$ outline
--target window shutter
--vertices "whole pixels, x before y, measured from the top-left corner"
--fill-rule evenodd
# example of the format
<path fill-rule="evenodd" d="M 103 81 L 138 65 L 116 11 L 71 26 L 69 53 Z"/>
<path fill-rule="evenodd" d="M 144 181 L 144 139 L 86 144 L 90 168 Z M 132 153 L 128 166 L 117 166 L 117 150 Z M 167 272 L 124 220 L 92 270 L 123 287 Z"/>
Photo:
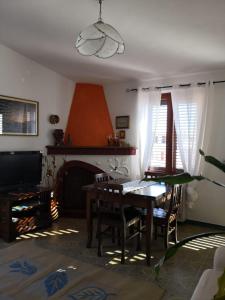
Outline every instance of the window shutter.
<path fill-rule="evenodd" d="M 150 166 L 151 164 L 151 169 L 160 168 L 166 168 L 166 146 L 167 126 L 167 105 L 163 104 L 164 105 L 161 105 L 159 110 L 153 108 L 153 120 L 152 118 L 153 126 L 153 130 L 155 133 L 155 137 L 153 145 L 151 161 Z M 158 110 L 158 114 L 157 116 L 157 112 Z"/>
<path fill-rule="evenodd" d="M 153 134 L 155 134 L 155 138 L 154 140 L 151 159 L 150 164 L 150 171 L 157 173 L 164 173 L 169 174 L 176 173 L 176 170 L 182 170 L 183 166 L 182 165 L 179 148 L 177 141 L 175 129 L 173 121 L 173 113 L 172 108 L 171 93 L 163 94 L 162 93 L 162 97 L 160 109 L 157 108 L 153 109 L 153 115 L 152 122 Z M 180 112 L 181 116 L 185 115 L 183 111 L 184 108 L 180 107 L 181 111 Z M 184 121 L 184 127 L 187 125 Z"/>

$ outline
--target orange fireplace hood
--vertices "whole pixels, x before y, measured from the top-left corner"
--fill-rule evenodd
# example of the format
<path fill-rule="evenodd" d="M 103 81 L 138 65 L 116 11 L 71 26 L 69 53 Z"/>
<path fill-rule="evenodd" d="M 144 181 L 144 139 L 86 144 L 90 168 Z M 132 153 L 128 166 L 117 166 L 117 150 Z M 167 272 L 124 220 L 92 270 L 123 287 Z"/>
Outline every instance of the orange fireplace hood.
<path fill-rule="evenodd" d="M 72 101 L 67 125 L 65 135 L 65 143 L 71 142 L 71 145 L 76 146 L 107 146 L 107 136 L 113 135 L 113 129 L 107 105 L 105 98 L 103 87 L 99 85 L 83 83 L 77 83 L 75 89 L 74 95 Z"/>

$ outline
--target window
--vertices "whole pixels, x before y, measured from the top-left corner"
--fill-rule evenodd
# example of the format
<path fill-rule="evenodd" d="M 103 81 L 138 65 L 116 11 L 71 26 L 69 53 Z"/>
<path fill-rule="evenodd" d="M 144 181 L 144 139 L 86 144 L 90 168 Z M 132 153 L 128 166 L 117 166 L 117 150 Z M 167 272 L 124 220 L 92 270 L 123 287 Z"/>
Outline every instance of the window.
<path fill-rule="evenodd" d="M 182 169 L 182 164 L 180 156 L 180 153 L 177 142 L 175 129 L 173 119 L 173 114 L 171 97 L 171 93 L 164 93 L 161 97 L 161 104 L 158 112 L 158 109 L 153 107 L 153 116 L 152 120 L 153 132 L 155 136 L 153 146 L 151 159 L 150 166 L 150 171 L 157 173 L 172 174 L 178 172 L 179 169 Z"/>

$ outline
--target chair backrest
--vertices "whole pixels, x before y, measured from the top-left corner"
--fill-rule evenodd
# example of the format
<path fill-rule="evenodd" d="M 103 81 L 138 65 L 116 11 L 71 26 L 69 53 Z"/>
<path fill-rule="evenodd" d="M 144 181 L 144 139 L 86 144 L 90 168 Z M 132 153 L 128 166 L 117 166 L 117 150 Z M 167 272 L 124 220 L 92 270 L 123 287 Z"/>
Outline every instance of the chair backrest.
<path fill-rule="evenodd" d="M 169 207 L 169 201 L 167 201 L 171 198 L 167 199 L 167 196 L 166 196 L 160 199 L 160 203 L 155 204 L 155 207 L 165 209 L 168 211 Z M 145 171 L 144 176 L 145 174 L 145 179 L 152 179 L 160 177 L 167 175 L 168 174 L 161 173 L 161 174 L 151 171 Z M 171 186 L 167 184 L 166 183 L 167 189 L 171 189 Z"/>
<path fill-rule="evenodd" d="M 95 174 L 95 182 L 99 183 L 102 182 L 106 182 L 110 180 L 110 176 L 106 173 L 97 173 L 99 174 Z"/>
<path fill-rule="evenodd" d="M 182 192 L 182 185 L 178 184 L 174 184 L 176 185 L 172 185 L 171 198 L 170 200 L 169 207 L 167 214 L 167 218 L 169 219 L 172 214 L 175 218 L 177 216 L 178 210 L 181 202 Z"/>
<path fill-rule="evenodd" d="M 113 213 L 118 212 L 116 213 L 122 214 L 121 216 L 123 217 L 123 212 L 124 208 L 122 198 L 122 194 L 123 188 L 124 187 L 119 184 L 110 184 L 106 182 L 101 182 L 99 183 L 95 183 L 96 194 L 97 208 L 98 214 L 107 213 Z"/>
<path fill-rule="evenodd" d="M 114 183 L 102 182 L 98 182 L 100 183 L 95 183 L 95 187 L 97 196 L 97 199 L 101 200 L 103 202 L 110 202 L 121 203 L 121 199 L 123 188 L 123 186 L 119 184 Z"/>
<path fill-rule="evenodd" d="M 146 179 L 156 178 L 162 176 L 160 175 L 150 171 L 145 171 L 145 173 L 144 174 Z"/>

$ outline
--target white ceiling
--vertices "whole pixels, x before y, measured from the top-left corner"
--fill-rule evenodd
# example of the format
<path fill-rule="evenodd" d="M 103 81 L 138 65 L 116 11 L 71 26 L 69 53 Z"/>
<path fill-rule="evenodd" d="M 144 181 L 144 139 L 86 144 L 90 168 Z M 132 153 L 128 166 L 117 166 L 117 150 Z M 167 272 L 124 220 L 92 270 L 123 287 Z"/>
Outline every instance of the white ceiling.
<path fill-rule="evenodd" d="M 142 80 L 183 75 L 189 73 L 205 72 L 214 70 L 225 69 L 225 0 L 103 0 L 103 20 L 112 25 L 119 31 L 125 42 L 125 54 L 106 59 L 101 59 L 94 57 L 84 57 L 79 54 L 74 47 L 75 41 L 80 31 L 98 19 L 98 3 L 94 0 L 0 0 L 0 42 L 22 54 L 74 80 L 97 81 L 129 80 L 133 79 Z"/>

